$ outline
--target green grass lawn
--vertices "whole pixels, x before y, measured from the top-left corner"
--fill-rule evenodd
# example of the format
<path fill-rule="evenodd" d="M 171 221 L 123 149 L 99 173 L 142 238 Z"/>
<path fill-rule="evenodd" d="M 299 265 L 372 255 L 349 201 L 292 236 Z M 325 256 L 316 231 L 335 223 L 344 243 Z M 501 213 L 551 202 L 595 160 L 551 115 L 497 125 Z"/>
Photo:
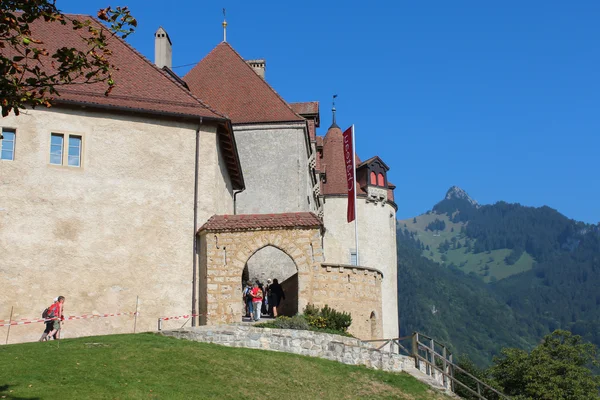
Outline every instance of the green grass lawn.
<path fill-rule="evenodd" d="M 271 399 L 440 399 L 447 398 L 406 374 L 395 374 L 314 358 L 267 351 L 233 348 L 174 339 L 153 334 L 137 334 L 90 337 L 52 342 L 0 346 L 0 398 L 13 399 Z"/>

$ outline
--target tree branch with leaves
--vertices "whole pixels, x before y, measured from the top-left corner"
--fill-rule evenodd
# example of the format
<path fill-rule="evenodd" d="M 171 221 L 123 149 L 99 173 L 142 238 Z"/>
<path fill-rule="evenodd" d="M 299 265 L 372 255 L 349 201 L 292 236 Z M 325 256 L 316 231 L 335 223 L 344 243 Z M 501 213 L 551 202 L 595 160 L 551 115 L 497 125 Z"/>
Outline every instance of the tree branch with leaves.
<path fill-rule="evenodd" d="M 55 1 L 41 0 L 0 0 L 0 95 L 3 118 L 13 112 L 16 116 L 23 109 L 40 105 L 50 107 L 55 97 L 60 95 L 60 88 L 68 85 L 106 84 L 105 95 L 109 95 L 116 84 L 113 78 L 113 72 L 118 68 L 111 61 L 110 39 L 115 36 L 125 38 L 133 32 L 138 23 L 131 15 L 127 7 L 106 8 L 98 11 L 97 18 L 105 23 L 106 27 L 91 19 L 70 18 L 57 8 Z M 80 32 L 81 46 L 75 47 L 61 47 L 52 52 L 47 49 L 43 41 L 32 32 L 31 25 L 37 21 L 69 25 L 75 30 Z"/>

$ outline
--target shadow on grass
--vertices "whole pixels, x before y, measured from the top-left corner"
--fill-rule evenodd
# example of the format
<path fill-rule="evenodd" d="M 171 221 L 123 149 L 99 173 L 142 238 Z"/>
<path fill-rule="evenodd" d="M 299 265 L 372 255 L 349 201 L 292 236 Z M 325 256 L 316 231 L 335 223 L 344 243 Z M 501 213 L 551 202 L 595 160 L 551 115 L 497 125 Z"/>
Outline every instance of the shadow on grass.
<path fill-rule="evenodd" d="M 41 400 L 41 398 L 37 397 L 21 397 L 13 396 L 11 393 L 10 389 L 10 385 L 0 385 L 0 398 L 10 400 Z"/>

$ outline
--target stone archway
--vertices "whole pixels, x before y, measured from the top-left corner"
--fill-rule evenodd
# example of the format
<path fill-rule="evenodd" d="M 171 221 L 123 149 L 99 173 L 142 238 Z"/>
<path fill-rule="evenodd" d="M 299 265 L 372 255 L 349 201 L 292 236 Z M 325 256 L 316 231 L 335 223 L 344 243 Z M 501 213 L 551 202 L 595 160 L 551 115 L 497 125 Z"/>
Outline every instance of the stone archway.
<path fill-rule="evenodd" d="M 294 213 L 288 214 L 213 216 L 199 231 L 198 308 L 200 315 L 200 324 L 234 323 L 241 320 L 244 306 L 242 296 L 241 276 L 248 261 L 259 250 L 270 246 L 278 249 L 291 258 L 297 269 L 297 309 L 301 311 L 312 298 L 311 284 L 313 277 L 313 271 L 323 260 L 321 241 L 322 223 L 313 213 Z"/>
<path fill-rule="evenodd" d="M 282 287 L 285 295 L 285 299 L 281 301 L 278 310 L 278 315 L 292 316 L 298 313 L 298 269 L 293 259 L 286 252 L 275 246 L 271 245 L 267 245 L 254 252 L 247 261 L 242 274 L 242 283 L 249 280 L 253 282 L 258 281 L 266 286 L 267 279 L 276 279 Z"/>

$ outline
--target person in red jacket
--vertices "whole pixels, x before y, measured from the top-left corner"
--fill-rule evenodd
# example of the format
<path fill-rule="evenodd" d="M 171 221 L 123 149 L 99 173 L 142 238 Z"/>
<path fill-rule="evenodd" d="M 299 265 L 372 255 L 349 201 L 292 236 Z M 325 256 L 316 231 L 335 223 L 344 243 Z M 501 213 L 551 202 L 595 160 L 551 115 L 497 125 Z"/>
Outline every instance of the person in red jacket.
<path fill-rule="evenodd" d="M 61 324 L 64 320 L 63 309 L 65 298 L 64 296 L 59 296 L 57 302 L 53 304 L 50 308 L 54 315 L 55 320 L 53 322 L 53 329 L 48 335 L 50 338 L 56 334 L 59 339 L 60 335 Z"/>
<path fill-rule="evenodd" d="M 263 298 L 263 292 L 259 287 L 257 282 L 255 282 L 251 291 L 252 303 L 253 307 L 253 317 L 254 321 L 260 320 L 261 314 L 261 309 Z"/>

